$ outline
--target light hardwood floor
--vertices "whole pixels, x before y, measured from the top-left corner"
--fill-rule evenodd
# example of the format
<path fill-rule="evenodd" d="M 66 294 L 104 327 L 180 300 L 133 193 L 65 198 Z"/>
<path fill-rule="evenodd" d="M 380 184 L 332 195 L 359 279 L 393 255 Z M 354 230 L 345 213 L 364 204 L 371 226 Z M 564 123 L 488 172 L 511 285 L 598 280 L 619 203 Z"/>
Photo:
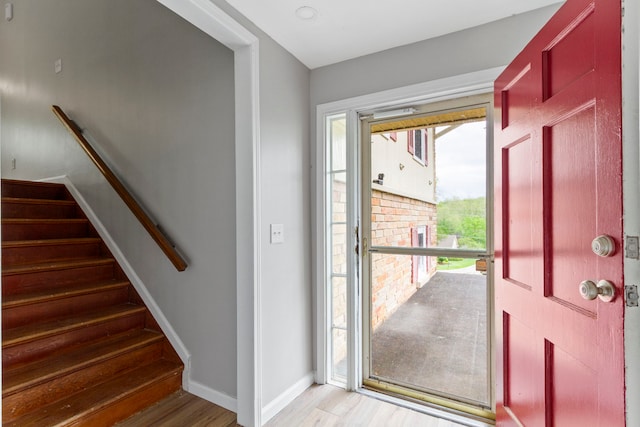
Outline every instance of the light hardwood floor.
<path fill-rule="evenodd" d="M 265 427 L 305 427 L 310 426 L 329 427 L 333 426 L 348 427 L 457 427 L 461 424 L 436 418 L 388 403 L 357 393 L 349 393 L 340 388 L 328 385 L 314 385 L 308 389 L 267 423 Z M 165 427 L 227 427 L 236 426 L 236 414 L 188 393 L 181 391 L 150 408 L 118 424 L 118 427 L 160 426 Z"/>
<path fill-rule="evenodd" d="M 359 393 L 347 392 L 340 388 L 329 385 L 314 385 L 307 390 L 267 423 L 265 427 L 296 426 L 305 427 L 310 426 L 371 427 L 457 427 L 461 424 L 437 418 L 372 398 Z"/>
<path fill-rule="evenodd" d="M 186 427 L 236 427 L 236 414 L 189 393 L 181 390 L 149 408 L 117 424 L 118 427 Z"/>

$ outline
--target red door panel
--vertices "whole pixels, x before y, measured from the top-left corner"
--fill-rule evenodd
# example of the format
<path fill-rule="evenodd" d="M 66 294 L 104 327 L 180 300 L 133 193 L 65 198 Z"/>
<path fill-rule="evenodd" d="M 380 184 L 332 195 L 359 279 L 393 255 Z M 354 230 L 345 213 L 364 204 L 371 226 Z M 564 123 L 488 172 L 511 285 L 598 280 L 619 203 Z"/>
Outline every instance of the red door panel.
<path fill-rule="evenodd" d="M 576 427 L 596 426 L 611 427 L 625 425 L 623 326 L 622 211 L 620 2 L 613 0 L 567 0 L 560 10 L 497 79 L 495 86 L 496 123 L 495 130 L 496 307 L 497 425 Z M 618 295 L 610 302 L 582 299 L 578 289 L 583 280 L 604 280 L 612 282 Z M 591 241 L 602 233 L 611 236 L 618 247 L 611 257 L 599 257 L 591 251 Z"/>

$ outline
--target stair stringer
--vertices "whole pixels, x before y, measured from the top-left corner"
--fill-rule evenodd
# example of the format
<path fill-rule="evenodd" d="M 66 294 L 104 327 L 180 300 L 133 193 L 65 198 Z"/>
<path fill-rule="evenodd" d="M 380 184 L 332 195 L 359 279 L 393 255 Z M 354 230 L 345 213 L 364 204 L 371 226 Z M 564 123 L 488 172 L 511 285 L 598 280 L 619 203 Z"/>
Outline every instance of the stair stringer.
<path fill-rule="evenodd" d="M 191 359 L 190 353 L 157 304 L 144 283 L 137 274 L 124 255 L 115 241 L 86 200 L 72 182 L 66 175 L 62 175 L 38 180 L 37 181 L 63 184 L 71 194 L 104 242 L 139 295 L 166 337 L 169 341 L 180 358 L 184 366 L 182 377 L 182 386 L 184 390 L 189 391 Z"/>

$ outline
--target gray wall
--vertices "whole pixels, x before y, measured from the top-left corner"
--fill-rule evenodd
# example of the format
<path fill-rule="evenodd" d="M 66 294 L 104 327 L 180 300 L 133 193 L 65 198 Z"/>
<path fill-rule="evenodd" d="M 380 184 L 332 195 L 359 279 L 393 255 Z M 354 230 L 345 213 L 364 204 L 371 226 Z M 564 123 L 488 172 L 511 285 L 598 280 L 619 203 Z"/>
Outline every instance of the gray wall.
<path fill-rule="evenodd" d="M 56 2 L 25 0 L 14 3 L 14 20 L 0 20 L 1 172 L 5 178 L 38 179 L 66 174 L 79 189 L 105 225 L 192 356 L 191 378 L 216 393 L 236 397 L 236 284 L 233 53 L 153 0 L 60 0 Z M 309 196 L 308 143 L 309 70 L 264 35 L 260 34 L 260 81 L 263 235 L 262 256 L 264 372 L 263 403 L 269 402 L 312 371 Z M 50 112 L 50 104 L 59 104 L 90 133 L 99 150 L 172 238 L 188 259 L 189 267 L 185 272 L 177 273 Z M 277 246 L 269 244 L 268 223 L 284 223 L 286 242 Z M 55 75 L 52 67 L 56 58 L 63 58 L 63 72 Z M 11 159 L 16 158 L 17 169 L 10 170 Z M 234 14 L 224 3 L 219 6 Z"/>
<path fill-rule="evenodd" d="M 509 63 L 561 5 L 557 4 L 469 29 L 369 55 L 332 65 L 312 70 L 311 89 L 312 107 L 325 103 L 462 74 L 505 65 Z"/>
<path fill-rule="evenodd" d="M 262 312 L 263 368 L 262 389 L 263 404 L 267 404 L 284 392 L 295 383 L 313 372 L 311 291 L 312 287 L 310 275 L 310 209 L 309 126 L 308 122 L 309 96 L 309 70 L 272 41 L 261 40 L 260 49 L 261 166 L 262 282 Z M 283 244 L 270 244 L 269 227 L 272 223 L 283 223 L 285 240 Z"/>

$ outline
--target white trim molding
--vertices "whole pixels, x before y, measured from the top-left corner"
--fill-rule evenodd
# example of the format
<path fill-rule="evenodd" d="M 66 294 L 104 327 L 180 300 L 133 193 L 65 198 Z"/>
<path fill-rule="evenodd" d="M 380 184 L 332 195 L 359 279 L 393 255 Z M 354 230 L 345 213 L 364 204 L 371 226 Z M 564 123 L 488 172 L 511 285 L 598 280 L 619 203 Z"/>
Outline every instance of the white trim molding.
<path fill-rule="evenodd" d="M 260 279 L 261 275 L 260 232 L 260 188 L 258 180 L 260 175 L 259 47 L 259 39 L 210 0 L 156 0 L 215 39 L 234 51 L 235 63 L 234 79 L 235 87 L 236 212 L 237 350 L 237 422 L 246 427 L 257 427 L 262 425 L 262 397 L 261 318 Z M 248 170 L 247 158 L 253 159 Z"/>
<path fill-rule="evenodd" d="M 435 80 L 397 88 L 323 104 L 317 105 L 318 117 L 322 114 L 333 114 L 350 110 L 355 110 L 360 113 L 364 113 L 378 109 L 391 109 L 418 104 L 429 103 L 485 93 L 493 90 L 493 82 L 505 67 L 495 67 L 493 68 Z"/>
<path fill-rule="evenodd" d="M 236 51 L 235 59 L 236 125 L 236 250 L 237 278 L 237 356 L 238 424 L 248 427 L 258 427 L 262 425 L 262 374 L 261 285 L 260 281 L 261 273 L 261 213 L 260 209 L 261 203 L 259 180 L 260 173 L 259 104 L 258 41 L 251 45 Z M 251 170 L 247 171 L 246 159 L 252 159 Z"/>
<path fill-rule="evenodd" d="M 257 41 L 257 37 L 230 16 L 210 0 L 156 0 L 216 40 L 234 51 L 241 49 Z"/>
<path fill-rule="evenodd" d="M 306 375 L 270 402 L 263 407 L 262 416 L 263 423 L 266 423 L 278 413 L 287 406 L 297 397 L 313 384 L 315 375 L 312 371 Z"/>
<path fill-rule="evenodd" d="M 194 380 L 189 380 L 187 391 L 210 402 L 211 402 L 228 410 L 237 413 L 237 399 L 212 389 Z"/>

